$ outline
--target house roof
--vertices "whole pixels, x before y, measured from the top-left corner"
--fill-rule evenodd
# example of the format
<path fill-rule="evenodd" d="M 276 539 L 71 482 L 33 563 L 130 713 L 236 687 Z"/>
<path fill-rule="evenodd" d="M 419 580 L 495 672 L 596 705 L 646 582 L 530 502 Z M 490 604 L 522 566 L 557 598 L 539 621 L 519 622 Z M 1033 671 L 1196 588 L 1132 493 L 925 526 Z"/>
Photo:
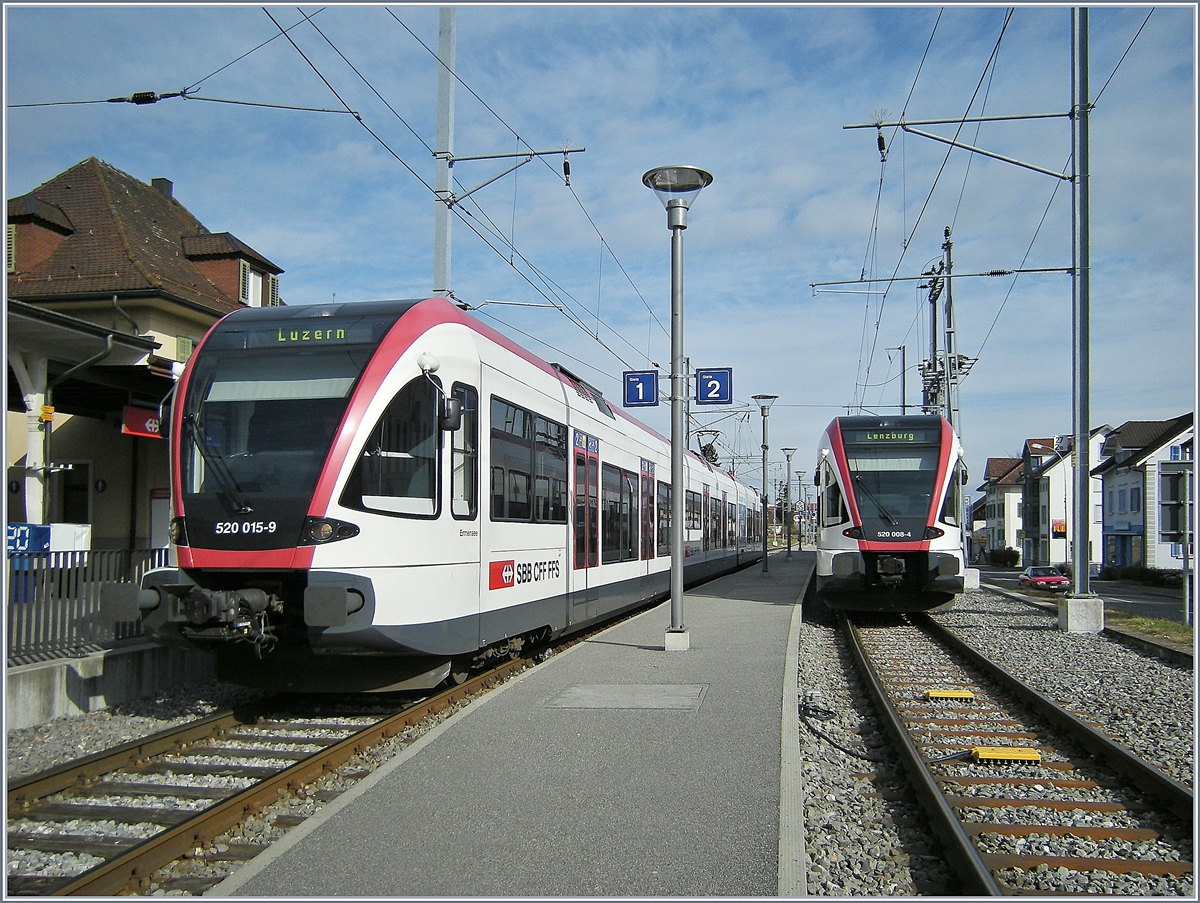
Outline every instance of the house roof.
<path fill-rule="evenodd" d="M 1094 477 L 1120 465 L 1133 461 L 1139 464 L 1173 438 L 1193 425 L 1193 411 L 1175 418 L 1163 421 L 1128 421 L 1115 429 L 1107 436 L 1101 452 L 1108 458 L 1090 472 Z"/>
<path fill-rule="evenodd" d="M 985 479 L 984 484 L 978 487 L 976 491 L 985 491 L 989 485 L 1017 485 L 1020 481 L 1023 469 L 1023 458 L 999 457 L 997 458 L 988 458 L 985 467 Z"/>
<path fill-rule="evenodd" d="M 31 195 L 26 195 L 7 201 L 7 218 L 9 223 L 38 222 L 65 234 L 73 232 L 74 228 L 68 216 L 58 207 Z"/>
<path fill-rule="evenodd" d="M 11 222 L 14 214 L 40 219 L 66 233 L 53 255 L 31 272 L 8 276 L 8 297 L 41 302 L 74 300 L 120 293 L 158 293 L 210 309 L 219 315 L 241 307 L 237 299 L 224 294 L 204 276 L 188 256 L 184 241 L 215 236 L 166 190 L 146 184 L 92 156 L 28 193 L 7 203 Z M 227 234 L 223 242 L 235 254 L 245 254 L 277 274 L 281 270 Z"/>

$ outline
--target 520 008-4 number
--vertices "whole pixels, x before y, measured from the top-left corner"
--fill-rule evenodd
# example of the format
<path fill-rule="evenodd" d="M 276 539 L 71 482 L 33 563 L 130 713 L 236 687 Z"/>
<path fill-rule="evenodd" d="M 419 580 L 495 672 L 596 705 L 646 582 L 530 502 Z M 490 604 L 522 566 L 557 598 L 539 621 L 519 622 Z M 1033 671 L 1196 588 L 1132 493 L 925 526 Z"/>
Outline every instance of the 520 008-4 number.
<path fill-rule="evenodd" d="M 258 521 L 248 522 L 215 522 L 214 527 L 214 533 L 218 535 L 230 535 L 241 534 L 245 535 L 271 533 L 276 532 L 277 526 L 276 521 Z"/>

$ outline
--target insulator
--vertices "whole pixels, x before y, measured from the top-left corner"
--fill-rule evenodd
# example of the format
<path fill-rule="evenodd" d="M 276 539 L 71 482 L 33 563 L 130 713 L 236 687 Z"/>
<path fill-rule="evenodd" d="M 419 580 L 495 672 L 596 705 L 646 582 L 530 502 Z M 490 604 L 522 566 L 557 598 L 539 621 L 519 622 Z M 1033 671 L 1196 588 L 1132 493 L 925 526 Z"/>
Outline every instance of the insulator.
<path fill-rule="evenodd" d="M 564 154 L 563 165 L 563 171 L 566 185 L 570 186 L 570 167 L 569 160 L 566 154 Z"/>
<path fill-rule="evenodd" d="M 885 139 L 881 130 L 877 134 L 877 141 L 881 159 L 881 162 L 886 162 L 886 146 Z"/>
<path fill-rule="evenodd" d="M 146 92 L 136 92 L 131 96 L 130 101 L 135 104 L 142 105 L 155 103 L 158 99 L 157 95 L 152 91 Z"/>

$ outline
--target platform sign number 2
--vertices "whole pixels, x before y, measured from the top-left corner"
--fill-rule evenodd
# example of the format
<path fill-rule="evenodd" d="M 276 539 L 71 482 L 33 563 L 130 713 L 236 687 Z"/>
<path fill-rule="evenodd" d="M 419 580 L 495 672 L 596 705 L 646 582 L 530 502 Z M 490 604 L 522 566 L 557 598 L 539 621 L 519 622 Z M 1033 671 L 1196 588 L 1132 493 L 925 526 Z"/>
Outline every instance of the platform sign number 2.
<path fill-rule="evenodd" d="M 695 400 L 697 404 L 732 404 L 732 368 L 696 369 L 696 396 Z"/>

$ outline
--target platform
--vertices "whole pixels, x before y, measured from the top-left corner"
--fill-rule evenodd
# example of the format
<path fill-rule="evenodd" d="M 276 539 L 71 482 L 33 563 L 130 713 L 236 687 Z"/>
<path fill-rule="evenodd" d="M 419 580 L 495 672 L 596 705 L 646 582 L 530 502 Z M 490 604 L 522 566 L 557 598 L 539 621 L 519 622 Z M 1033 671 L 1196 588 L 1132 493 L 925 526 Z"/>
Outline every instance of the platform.
<path fill-rule="evenodd" d="M 691 637 L 688 651 L 664 650 L 671 609 L 667 601 L 549 659 L 458 712 L 209 892 L 208 896 L 466 896 L 803 896 L 803 840 L 796 698 L 800 598 L 814 563 L 813 553 L 771 554 L 768 577 L 759 564 L 696 588 L 684 597 L 683 622 Z"/>

